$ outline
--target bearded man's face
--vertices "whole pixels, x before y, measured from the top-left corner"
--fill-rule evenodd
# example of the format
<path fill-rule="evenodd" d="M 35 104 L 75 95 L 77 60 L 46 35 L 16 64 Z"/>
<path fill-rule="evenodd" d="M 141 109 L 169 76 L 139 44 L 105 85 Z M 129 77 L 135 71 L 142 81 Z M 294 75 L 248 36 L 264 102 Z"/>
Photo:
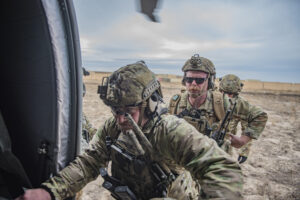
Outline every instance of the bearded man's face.
<path fill-rule="evenodd" d="M 207 94 L 206 93 L 208 89 L 208 74 L 204 72 L 200 71 L 187 71 L 186 74 L 185 81 L 185 85 L 187 90 L 189 94 L 192 98 L 196 98 L 205 94 Z"/>

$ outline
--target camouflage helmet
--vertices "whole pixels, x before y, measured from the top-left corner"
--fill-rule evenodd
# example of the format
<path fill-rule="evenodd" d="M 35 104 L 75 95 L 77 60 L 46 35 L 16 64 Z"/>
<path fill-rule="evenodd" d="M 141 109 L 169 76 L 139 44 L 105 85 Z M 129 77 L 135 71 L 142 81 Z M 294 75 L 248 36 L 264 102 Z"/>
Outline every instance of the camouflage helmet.
<path fill-rule="evenodd" d="M 207 73 L 211 75 L 212 76 L 214 76 L 216 73 L 215 67 L 213 63 L 208 59 L 203 57 L 200 57 L 199 54 L 194 54 L 191 58 L 187 60 L 182 68 L 183 73 L 184 72 L 191 71 L 202 71 Z"/>
<path fill-rule="evenodd" d="M 231 74 L 227 74 L 229 75 L 226 75 L 222 78 L 221 78 L 219 86 L 219 90 L 224 92 L 227 93 L 237 94 L 242 90 L 243 84 L 238 76 Z"/>
<path fill-rule="evenodd" d="M 182 68 L 183 73 L 184 71 L 184 76 L 182 81 L 182 85 L 185 85 L 185 80 L 186 72 L 189 71 L 200 71 L 204 72 L 208 74 L 208 89 L 213 89 L 215 88 L 214 84 L 216 76 L 216 72 L 214 64 L 209 59 L 202 57 L 199 56 L 199 54 L 194 54 L 191 58 L 186 61 Z"/>
<path fill-rule="evenodd" d="M 99 86 L 98 93 L 100 93 L 100 97 L 106 105 L 116 107 L 135 106 L 145 101 L 158 89 L 161 94 L 160 88 L 160 84 L 156 78 L 153 72 L 149 70 L 145 63 L 142 61 L 141 61 L 125 66 L 112 73 L 109 77 L 105 77 L 102 82 L 102 86 Z"/>

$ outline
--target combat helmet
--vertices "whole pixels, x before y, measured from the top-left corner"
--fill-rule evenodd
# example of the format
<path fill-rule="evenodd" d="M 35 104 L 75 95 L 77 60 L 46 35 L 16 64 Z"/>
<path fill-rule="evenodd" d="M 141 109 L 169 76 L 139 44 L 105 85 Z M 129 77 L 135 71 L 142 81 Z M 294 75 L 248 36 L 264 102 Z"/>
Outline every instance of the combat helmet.
<path fill-rule="evenodd" d="M 238 76 L 232 74 L 228 74 L 221 78 L 219 86 L 219 90 L 222 92 L 234 94 L 237 94 L 242 90 L 243 84 Z"/>
<path fill-rule="evenodd" d="M 184 77 L 182 83 L 184 86 L 184 80 L 187 71 L 202 71 L 208 74 L 209 82 L 208 88 L 211 89 L 215 88 L 214 87 L 214 83 L 216 75 L 216 70 L 214 64 L 209 59 L 202 57 L 199 56 L 199 54 L 194 54 L 191 58 L 186 61 L 182 68 L 182 70 L 184 73 Z"/>
<path fill-rule="evenodd" d="M 150 112 L 154 112 L 156 108 L 150 103 L 156 102 L 160 99 L 162 102 L 162 94 L 160 84 L 156 78 L 154 73 L 148 69 L 144 61 L 140 61 L 135 63 L 127 65 L 121 68 L 114 72 L 108 77 L 104 77 L 102 81 L 102 85 L 98 87 L 98 92 L 101 98 L 105 104 L 111 107 L 120 107 L 137 106 L 142 105 L 142 113 L 144 113 L 146 107 L 150 109 L 149 113 Z"/>

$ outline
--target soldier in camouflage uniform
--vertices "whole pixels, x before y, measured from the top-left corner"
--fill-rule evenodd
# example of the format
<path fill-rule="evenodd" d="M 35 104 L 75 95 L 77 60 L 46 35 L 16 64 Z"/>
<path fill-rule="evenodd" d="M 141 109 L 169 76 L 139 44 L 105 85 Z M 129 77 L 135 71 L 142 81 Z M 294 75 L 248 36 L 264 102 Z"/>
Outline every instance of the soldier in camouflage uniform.
<path fill-rule="evenodd" d="M 250 137 L 249 142 L 242 146 L 239 151 L 239 157 L 238 159 L 240 163 L 245 162 L 248 156 L 252 142 L 250 141 L 253 139 L 258 139 L 259 135 L 263 130 L 266 124 L 267 120 L 267 116 L 263 118 L 261 118 L 260 125 L 255 128 L 251 130 L 247 130 L 247 119 L 250 113 L 247 113 L 248 108 L 254 112 L 258 115 L 264 113 L 261 108 L 252 105 L 246 100 L 239 96 L 240 91 L 242 90 L 243 84 L 237 76 L 232 74 L 228 74 L 221 79 L 219 86 L 219 90 L 224 93 L 229 97 L 231 102 L 236 102 L 236 111 L 233 116 L 228 127 L 228 131 L 232 134 L 228 135 L 231 137 L 235 137 L 237 130 L 237 126 L 239 122 L 241 122 L 242 136 L 246 137 Z M 230 148 L 228 152 L 232 155 L 232 148 Z M 247 134 L 245 133 L 252 131 L 254 134 Z"/>
<path fill-rule="evenodd" d="M 191 125 L 175 116 L 167 114 L 167 110 L 163 103 L 160 85 L 154 75 L 142 61 L 121 68 L 103 81 L 103 85 L 99 87 L 100 97 L 112 110 L 113 116 L 104 123 L 93 138 L 88 149 L 74 161 L 57 175 L 42 184 L 41 189 L 27 190 L 22 199 L 64 199 L 73 195 L 89 182 L 97 178 L 100 167 L 107 167 L 109 161 L 112 161 L 112 177 L 128 189 L 133 192 L 137 199 L 163 199 L 167 197 L 171 199 L 195 199 L 199 198 L 208 199 L 241 199 L 242 185 L 242 176 L 240 166 L 212 140 L 201 134 Z M 193 185 L 193 181 L 190 175 L 201 184 L 203 192 L 200 198 Z M 111 186 L 106 183 L 106 187 Z"/>
<path fill-rule="evenodd" d="M 90 140 L 95 134 L 97 131 L 97 129 L 93 127 L 93 126 L 89 121 L 87 117 L 83 111 L 82 114 L 82 129 L 81 146 L 81 151 L 82 151 L 87 148 L 88 148 L 88 144 Z M 81 68 L 83 69 L 83 74 L 84 76 L 88 76 L 90 74 L 85 68 Z M 85 97 L 86 91 L 86 87 L 84 83 L 83 84 L 83 97 Z"/>
<path fill-rule="evenodd" d="M 186 91 L 180 94 L 176 94 L 171 98 L 169 106 L 169 113 L 174 114 L 184 119 L 194 126 L 199 132 L 210 136 L 211 133 L 218 128 L 220 121 L 224 118 L 225 110 L 230 109 L 232 105 L 226 95 L 224 95 L 215 89 L 214 82 L 216 73 L 213 63 L 208 59 L 196 54 L 187 60 L 182 69 L 184 73 L 182 84 L 186 86 Z M 241 137 L 235 136 L 230 137 L 231 141 L 231 146 L 239 148 L 248 142 L 252 138 L 257 138 L 264 129 L 267 119 L 267 114 L 259 109 L 247 103 L 239 109 L 235 109 L 234 114 L 237 117 L 241 118 L 245 123 L 244 125 L 245 129 L 244 133 Z M 229 149 L 230 143 L 221 147 L 228 153 Z"/>
<path fill-rule="evenodd" d="M 89 121 L 84 113 L 83 112 L 82 121 L 82 130 L 84 139 L 88 142 L 89 142 L 92 137 L 96 134 L 97 130 L 97 129 L 93 127 L 93 126 Z"/>
<path fill-rule="evenodd" d="M 83 112 L 82 117 L 82 135 L 84 139 L 88 142 L 90 141 L 90 139 L 94 136 L 97 131 L 97 129 L 93 127 L 93 126 L 89 121 L 85 114 Z M 83 84 L 83 97 L 85 96 L 86 90 L 85 84 Z"/>

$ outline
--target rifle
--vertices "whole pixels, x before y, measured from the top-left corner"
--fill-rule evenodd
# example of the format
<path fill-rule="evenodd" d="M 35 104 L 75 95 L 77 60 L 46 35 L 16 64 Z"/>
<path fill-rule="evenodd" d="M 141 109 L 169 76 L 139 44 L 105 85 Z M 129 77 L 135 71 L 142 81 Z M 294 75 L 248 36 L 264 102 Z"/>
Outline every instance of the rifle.
<path fill-rule="evenodd" d="M 165 172 L 161 167 L 159 164 L 154 162 L 151 166 L 151 171 L 153 175 L 158 183 L 156 186 L 155 191 L 154 191 L 158 196 L 159 197 L 167 197 L 167 189 L 170 184 L 176 179 L 176 177 L 171 171 L 169 172 Z"/>
<path fill-rule="evenodd" d="M 215 140 L 217 142 L 218 146 L 222 146 L 222 145 L 224 142 L 224 140 L 228 126 L 232 118 L 232 116 L 236 106 L 236 100 L 235 102 L 232 109 L 228 109 L 223 119 L 219 128 L 212 134 L 211 138 Z"/>
<path fill-rule="evenodd" d="M 154 192 L 159 196 L 157 197 L 167 197 L 167 189 L 170 184 L 176 179 L 176 176 L 168 169 L 167 173 L 163 170 L 167 170 L 167 166 L 163 169 L 160 165 L 164 164 L 162 163 L 160 164 L 152 161 L 151 166 L 151 172 L 152 174 L 155 178 L 158 183 L 156 187 Z M 150 158 L 153 153 L 153 148 L 151 143 L 150 142 L 136 123 L 130 114 L 126 113 L 125 116 L 133 127 L 133 133 L 135 133 L 137 142 L 135 142 L 137 147 L 139 146 L 141 149 L 141 153 L 146 154 L 144 153 L 148 152 L 150 156 Z M 132 140 L 133 139 L 135 137 L 131 136 Z M 145 147 L 145 150 L 142 148 Z"/>
<path fill-rule="evenodd" d="M 135 195 L 130 189 L 128 186 L 124 186 L 119 180 L 113 177 L 109 176 L 105 168 L 100 168 L 100 173 L 103 179 L 104 179 L 104 183 L 102 185 L 103 187 L 111 192 L 111 194 L 115 199 L 120 200 L 137 200 L 136 196 Z"/>

